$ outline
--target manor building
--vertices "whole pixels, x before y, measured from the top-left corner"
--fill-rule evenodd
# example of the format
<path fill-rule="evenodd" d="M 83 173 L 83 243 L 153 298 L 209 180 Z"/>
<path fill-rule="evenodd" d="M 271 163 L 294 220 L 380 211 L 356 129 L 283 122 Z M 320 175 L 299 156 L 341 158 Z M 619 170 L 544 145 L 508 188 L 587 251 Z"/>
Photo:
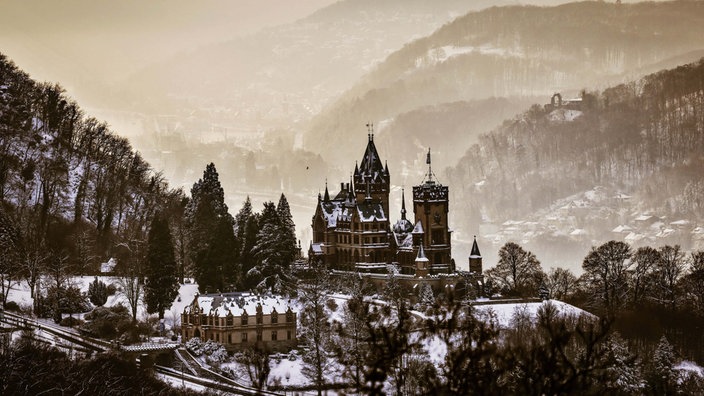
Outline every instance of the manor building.
<path fill-rule="evenodd" d="M 432 171 L 430 149 L 427 156 L 428 171 L 422 183 L 412 188 L 413 220 L 409 219 L 406 208 L 405 191 L 401 191 L 401 205 L 400 218 L 393 224 L 389 217 L 390 173 L 387 164 L 382 162 L 375 145 L 373 131 L 369 130 L 366 148 L 361 162 L 356 164 L 349 183 L 341 183 L 339 192 L 332 197 L 326 183 L 324 195 L 318 194 L 318 202 L 312 220 L 312 239 L 308 254 L 310 264 L 322 263 L 332 270 L 385 275 L 392 264 L 404 278 L 453 278 L 456 274 L 456 266 L 452 258 L 451 233 L 448 222 L 449 204 L 449 188 L 438 182 Z M 481 259 L 475 239 L 469 268 L 481 275 Z M 435 289 L 457 281 L 451 279 L 441 285 L 433 285 Z"/>
<path fill-rule="evenodd" d="M 181 334 L 183 343 L 194 337 L 219 342 L 229 350 L 239 350 L 249 347 L 259 347 L 268 350 L 288 350 L 296 346 L 297 312 L 296 306 L 282 296 L 265 296 L 246 293 L 235 292 L 231 293 L 196 295 L 192 303 L 185 307 L 181 317 Z"/>

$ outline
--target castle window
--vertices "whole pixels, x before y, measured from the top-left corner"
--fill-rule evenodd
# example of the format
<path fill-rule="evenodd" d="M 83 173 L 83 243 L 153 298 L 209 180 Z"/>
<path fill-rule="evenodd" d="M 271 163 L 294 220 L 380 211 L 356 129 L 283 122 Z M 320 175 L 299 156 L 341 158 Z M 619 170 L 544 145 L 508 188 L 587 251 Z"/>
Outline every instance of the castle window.
<path fill-rule="evenodd" d="M 231 334 L 228 334 L 228 343 L 231 344 L 232 344 L 232 338 Z"/>
<path fill-rule="evenodd" d="M 271 334 L 271 339 L 272 341 L 276 341 L 277 339 L 277 331 L 272 331 Z"/>
<path fill-rule="evenodd" d="M 260 312 L 258 312 L 256 318 L 256 323 L 258 324 L 262 324 L 263 322 L 263 314 Z"/>
<path fill-rule="evenodd" d="M 257 332 L 257 341 L 262 341 L 263 339 L 262 332 L 263 334 L 262 329 L 258 329 Z"/>
<path fill-rule="evenodd" d="M 241 342 L 246 343 L 247 341 L 247 336 L 248 336 L 246 332 L 242 332 L 241 335 Z"/>
<path fill-rule="evenodd" d="M 228 326 L 232 326 L 233 324 L 233 317 L 230 315 L 228 315 L 226 319 L 226 325 Z"/>
<path fill-rule="evenodd" d="M 241 325 L 247 325 L 248 323 L 248 316 L 246 312 L 243 312 L 242 316 L 241 317 Z"/>
<path fill-rule="evenodd" d="M 278 323 L 278 313 L 274 310 L 271 315 L 271 323 L 274 324 Z"/>
<path fill-rule="evenodd" d="M 289 323 L 293 322 L 294 316 L 293 312 L 289 309 L 289 310 L 286 314 L 286 322 Z"/>
<path fill-rule="evenodd" d="M 290 340 L 292 339 L 292 333 L 291 331 L 287 331 L 287 339 Z"/>

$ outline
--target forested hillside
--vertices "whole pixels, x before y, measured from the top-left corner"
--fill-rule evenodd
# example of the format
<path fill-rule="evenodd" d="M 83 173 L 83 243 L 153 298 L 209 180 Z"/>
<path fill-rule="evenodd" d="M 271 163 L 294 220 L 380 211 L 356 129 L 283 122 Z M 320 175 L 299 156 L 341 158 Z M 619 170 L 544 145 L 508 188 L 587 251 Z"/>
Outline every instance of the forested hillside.
<path fill-rule="evenodd" d="M 455 219 L 465 227 L 481 222 L 507 225 L 507 219 L 540 221 L 541 230 L 533 223 L 530 235 L 524 224 L 513 223 L 513 238 L 522 239 L 552 238 L 580 228 L 584 233 L 570 234 L 571 239 L 582 239 L 588 243 L 613 239 L 612 229 L 620 224 L 631 225 L 633 244 L 670 242 L 696 245 L 696 226 L 704 220 L 704 77 L 704 59 L 696 63 L 653 74 L 637 81 L 590 93 L 583 93 L 580 102 L 564 103 L 562 107 L 535 105 L 527 112 L 505 123 L 499 128 L 483 136 L 447 173 L 454 202 L 467 202 L 453 208 L 457 213 Z M 512 236 L 504 231 L 504 237 Z"/>
<path fill-rule="evenodd" d="M 131 258 L 145 243 L 147 227 L 157 211 L 172 211 L 173 217 L 180 218 L 184 196 L 181 191 L 172 190 L 159 172 L 155 172 L 131 146 L 127 140 L 114 134 L 106 124 L 85 115 L 58 85 L 35 82 L 0 53 L 0 196 L 3 218 L 12 224 L 22 246 L 11 249 L 24 255 L 20 261 L 24 263 L 39 263 L 51 256 L 72 264 L 76 272 L 85 273 L 96 272 L 101 262 L 112 256 Z"/>
<path fill-rule="evenodd" d="M 546 101 L 552 93 L 575 94 L 584 88 L 595 89 L 637 78 L 645 74 L 697 60 L 704 45 L 701 39 L 704 35 L 704 4 L 692 0 L 659 3 L 615 4 L 611 2 L 580 2 L 551 7 L 520 6 L 498 7 L 470 13 L 447 24 L 429 36 L 413 41 L 391 55 L 312 121 L 306 140 L 306 148 L 320 152 L 353 157 L 355 153 L 342 153 L 331 146 L 343 147 L 354 141 L 362 121 L 375 120 L 393 124 L 401 114 L 430 105 L 496 97 L 544 97 Z M 453 139 L 437 139 L 437 132 L 450 128 L 454 115 L 449 114 L 450 121 L 438 124 L 432 129 L 409 128 L 407 135 L 418 140 L 421 145 L 434 147 L 443 156 L 450 147 L 464 144 Z M 392 164 L 403 157 L 413 157 L 422 151 L 395 153 L 399 158 L 388 158 Z M 382 128 L 377 140 L 383 145 L 386 139 Z M 340 137 L 335 139 L 323 138 L 333 131 Z"/>

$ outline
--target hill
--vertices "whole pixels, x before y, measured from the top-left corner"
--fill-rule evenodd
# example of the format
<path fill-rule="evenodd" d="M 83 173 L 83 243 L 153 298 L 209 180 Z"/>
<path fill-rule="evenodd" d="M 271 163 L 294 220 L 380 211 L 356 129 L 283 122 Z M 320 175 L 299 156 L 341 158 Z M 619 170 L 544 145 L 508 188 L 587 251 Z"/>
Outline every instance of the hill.
<path fill-rule="evenodd" d="M 465 202 L 453 207 L 455 220 L 461 230 L 476 229 L 475 223 L 483 223 L 482 236 L 498 244 L 506 240 L 515 240 L 528 245 L 551 263 L 569 260 L 575 270 L 589 246 L 613 239 L 623 240 L 635 246 L 648 245 L 680 244 L 685 249 L 704 247 L 703 221 L 704 163 L 704 59 L 698 62 L 649 75 L 639 80 L 598 91 L 583 93 L 580 101 L 564 101 L 562 105 L 537 105 L 480 138 L 446 175 L 454 202 Z"/>
<path fill-rule="evenodd" d="M 380 145 L 394 145 L 395 133 L 385 136 L 386 127 L 394 129 L 401 116 L 421 109 L 416 115 L 427 114 L 427 107 L 462 101 L 476 101 L 494 97 L 521 98 L 550 97 L 555 91 L 572 96 L 585 87 L 593 89 L 638 78 L 644 74 L 698 59 L 704 46 L 700 39 L 704 34 L 704 3 L 689 1 L 658 3 L 615 4 L 602 2 L 580 2 L 551 7 L 521 6 L 494 7 L 478 12 L 471 12 L 445 25 L 430 35 L 411 42 L 390 55 L 311 121 L 305 137 L 305 148 L 322 153 L 334 153 L 342 164 L 354 159 L 355 154 L 343 150 L 363 131 L 361 126 L 369 120 L 378 120 L 381 125 L 377 139 Z M 439 121 L 430 128 L 423 124 L 405 129 L 408 139 L 417 140 L 420 146 L 432 146 L 440 158 L 456 151 L 456 147 L 471 144 L 472 126 L 466 125 L 467 136 L 458 142 L 453 123 L 459 115 L 451 114 L 444 107 L 437 114 L 447 113 L 447 122 Z M 420 147 L 414 151 L 393 152 L 390 163 L 420 156 L 423 151 Z M 513 106 L 505 112 L 523 110 L 521 101 L 510 100 Z M 449 136 L 438 139 L 444 130 L 452 131 Z M 336 139 L 326 138 L 332 133 Z"/>
<path fill-rule="evenodd" d="M 98 260 L 116 255 L 125 258 L 132 256 L 132 248 L 146 240 L 146 229 L 156 212 L 179 211 L 183 192 L 171 190 L 161 174 L 153 170 L 138 152 L 134 151 L 128 140 L 114 134 L 104 123 L 84 115 L 81 109 L 58 85 L 36 82 L 0 53 L 0 220 L 11 225 L 1 230 L 11 233 L 14 240 L 22 240 L 15 246 L 2 245 L 3 254 L 19 254 L 23 264 L 39 265 L 49 258 L 64 257 L 56 260 L 80 273 L 97 272 Z M 180 213 L 173 217 L 180 220 Z"/>

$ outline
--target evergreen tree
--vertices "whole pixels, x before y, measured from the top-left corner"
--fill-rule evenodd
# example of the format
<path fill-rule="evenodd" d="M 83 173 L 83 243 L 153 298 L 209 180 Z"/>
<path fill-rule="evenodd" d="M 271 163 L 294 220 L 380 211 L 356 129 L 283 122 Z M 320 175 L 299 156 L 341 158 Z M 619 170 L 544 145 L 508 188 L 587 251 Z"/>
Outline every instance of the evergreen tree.
<path fill-rule="evenodd" d="M 653 394 L 664 395 L 676 394 L 676 373 L 674 369 L 675 357 L 672 346 L 663 334 L 653 355 L 652 365 L 648 381 Z"/>
<path fill-rule="evenodd" d="M 266 289 L 278 293 L 286 292 L 290 278 L 289 273 L 290 263 L 287 256 L 286 247 L 281 245 L 285 242 L 281 236 L 281 222 L 276 208 L 272 202 L 266 202 L 260 217 L 260 227 L 257 237 L 257 243 L 252 249 L 256 263 L 254 267 L 247 272 L 247 284 L 262 290 Z"/>
<path fill-rule="evenodd" d="M 97 276 L 96 276 L 93 282 L 89 284 L 88 295 L 90 302 L 96 306 L 100 306 L 104 305 L 107 301 L 108 295 L 107 287 L 105 283 L 99 280 Z"/>
<path fill-rule="evenodd" d="M 224 192 L 220 184 L 218 174 L 213 163 L 209 163 L 203 174 L 203 178 L 196 182 L 191 190 L 191 198 L 185 210 L 185 222 L 188 232 L 188 249 L 192 264 L 195 278 L 201 292 L 224 290 L 226 286 L 235 283 L 238 277 L 236 262 L 236 244 L 234 232 L 234 220 L 228 212 L 228 208 L 224 201 Z"/>
<path fill-rule="evenodd" d="M 280 227 L 279 240 L 281 246 L 283 262 L 287 265 L 293 262 L 297 256 L 298 248 L 295 230 L 295 226 L 292 217 L 289 204 L 284 194 L 282 193 L 276 208 L 279 223 Z"/>
<path fill-rule="evenodd" d="M 164 312 L 171 307 L 173 300 L 178 294 L 178 267 L 175 259 L 174 248 L 168 223 L 159 213 L 153 219 L 149 233 L 147 250 L 146 267 L 145 299 L 148 313 L 158 313 L 160 319 L 164 319 Z"/>

